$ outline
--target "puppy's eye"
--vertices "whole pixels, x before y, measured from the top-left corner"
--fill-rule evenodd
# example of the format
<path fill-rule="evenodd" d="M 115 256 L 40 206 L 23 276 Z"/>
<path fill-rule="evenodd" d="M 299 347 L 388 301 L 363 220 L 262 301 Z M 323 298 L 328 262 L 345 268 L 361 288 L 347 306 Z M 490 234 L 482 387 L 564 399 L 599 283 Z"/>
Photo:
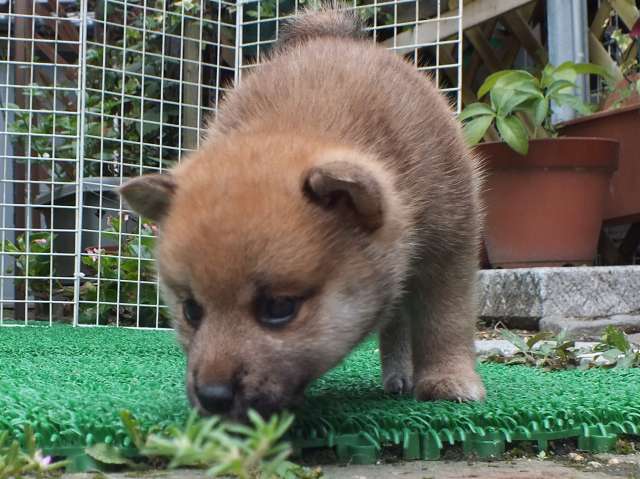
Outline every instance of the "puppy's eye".
<path fill-rule="evenodd" d="M 275 327 L 279 327 L 284 325 L 296 317 L 301 303 L 301 299 L 293 297 L 272 297 L 266 296 L 258 299 L 258 318 L 260 322 L 268 326 Z"/>
<path fill-rule="evenodd" d="M 193 327 L 197 327 L 200 323 L 202 319 L 203 313 L 203 309 L 201 305 L 192 299 L 188 299 L 183 302 L 183 313 L 185 318 Z"/>

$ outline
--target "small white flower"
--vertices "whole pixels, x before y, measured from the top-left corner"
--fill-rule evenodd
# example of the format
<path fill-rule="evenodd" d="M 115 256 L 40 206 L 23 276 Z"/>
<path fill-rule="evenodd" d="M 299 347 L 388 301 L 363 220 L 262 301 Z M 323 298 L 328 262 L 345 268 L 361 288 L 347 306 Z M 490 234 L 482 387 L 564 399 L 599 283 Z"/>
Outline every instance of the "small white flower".
<path fill-rule="evenodd" d="M 33 458 L 38 465 L 41 469 L 45 469 L 50 465 L 52 461 L 52 457 L 50 456 L 43 456 L 42 451 L 38 449 L 35 453 Z"/>
<path fill-rule="evenodd" d="M 89 248 L 88 247 L 87 252 L 89 256 L 93 262 L 97 262 L 98 260 L 99 255 L 103 253 L 105 251 L 97 248 Z"/>

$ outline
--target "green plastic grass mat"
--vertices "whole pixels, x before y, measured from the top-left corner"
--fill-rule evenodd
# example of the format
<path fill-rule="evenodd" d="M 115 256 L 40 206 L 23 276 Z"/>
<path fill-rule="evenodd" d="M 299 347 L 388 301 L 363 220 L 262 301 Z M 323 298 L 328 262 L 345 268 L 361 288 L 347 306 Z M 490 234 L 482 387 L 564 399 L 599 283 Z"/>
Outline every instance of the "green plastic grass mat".
<path fill-rule="evenodd" d="M 437 459 L 446 445 L 461 443 L 465 452 L 482 458 L 501 455 L 507 442 L 533 441 L 543 450 L 551 439 L 577 438 L 580 449 L 602 452 L 613 448 L 619 434 L 638 435 L 640 430 L 640 369 L 628 369 L 546 372 L 528 367 L 485 364 L 479 367 L 489 393 L 485 403 L 417 402 L 410 397 L 394 398 L 386 396 L 381 389 L 379 361 L 375 342 L 366 342 L 343 363 L 311 387 L 304 409 L 299 414 L 289 437 L 298 450 L 321 447 L 334 448 L 340 461 L 370 463 L 375 461 L 385 446 L 398 445 L 405 459 Z M 39 445 L 49 454 L 71 456 L 82 454 L 85 446 L 101 441 L 128 448 L 129 440 L 119 418 L 119 412 L 127 408 L 145 428 L 181 423 L 187 418 L 188 408 L 183 386 L 184 358 L 171 332 L 59 327 L 29 327 L 25 328 L 0 328 L 0 431 L 7 430 L 20 439 L 26 423 L 34 427 Z"/>

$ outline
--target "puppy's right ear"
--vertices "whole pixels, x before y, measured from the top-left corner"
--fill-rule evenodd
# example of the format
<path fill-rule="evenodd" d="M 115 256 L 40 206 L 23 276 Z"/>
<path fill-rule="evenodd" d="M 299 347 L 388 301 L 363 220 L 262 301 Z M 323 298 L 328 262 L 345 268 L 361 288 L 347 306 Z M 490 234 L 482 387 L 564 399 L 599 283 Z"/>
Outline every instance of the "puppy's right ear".
<path fill-rule="evenodd" d="M 175 192 L 176 184 L 174 177 L 170 174 L 152 174 L 141 176 L 130 180 L 124 184 L 119 189 L 119 193 L 130 207 L 134 211 L 142 217 L 151 219 L 152 221 L 159 222 L 166 216 Z"/>
<path fill-rule="evenodd" d="M 347 161 L 338 160 L 326 162 L 307 171 L 304 178 L 303 191 L 311 200 L 328 210 L 335 210 L 342 213 L 350 212 L 361 226 L 369 231 L 375 231 L 383 225 L 386 207 L 383 189 L 374 174 L 361 165 Z"/>

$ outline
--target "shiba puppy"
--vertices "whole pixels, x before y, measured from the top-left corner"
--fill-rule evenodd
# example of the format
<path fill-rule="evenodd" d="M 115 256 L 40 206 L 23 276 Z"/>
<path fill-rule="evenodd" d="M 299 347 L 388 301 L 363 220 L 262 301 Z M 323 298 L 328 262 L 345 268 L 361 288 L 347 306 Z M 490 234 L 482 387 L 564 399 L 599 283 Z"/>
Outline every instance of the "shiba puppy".
<path fill-rule="evenodd" d="M 129 181 L 120 190 L 133 211 L 158 222 L 160 231 L 156 255 L 165 297 L 173 309 L 177 331 L 188 357 L 187 388 L 189 399 L 203 414 L 219 414 L 239 418 L 251 407 L 264 414 L 295 404 L 311 381 L 333 367 L 372 331 L 379 331 L 384 390 L 393 393 L 413 393 L 417 399 L 479 400 L 485 396 L 483 385 L 475 370 L 473 337 L 476 314 L 475 281 L 481 223 L 480 174 L 448 104 L 430 80 L 398 56 L 362 38 L 356 18 L 340 10 L 324 9 L 306 12 L 288 25 L 269 60 L 245 78 L 224 100 L 199 149 L 168 174 L 143 176 Z"/>

